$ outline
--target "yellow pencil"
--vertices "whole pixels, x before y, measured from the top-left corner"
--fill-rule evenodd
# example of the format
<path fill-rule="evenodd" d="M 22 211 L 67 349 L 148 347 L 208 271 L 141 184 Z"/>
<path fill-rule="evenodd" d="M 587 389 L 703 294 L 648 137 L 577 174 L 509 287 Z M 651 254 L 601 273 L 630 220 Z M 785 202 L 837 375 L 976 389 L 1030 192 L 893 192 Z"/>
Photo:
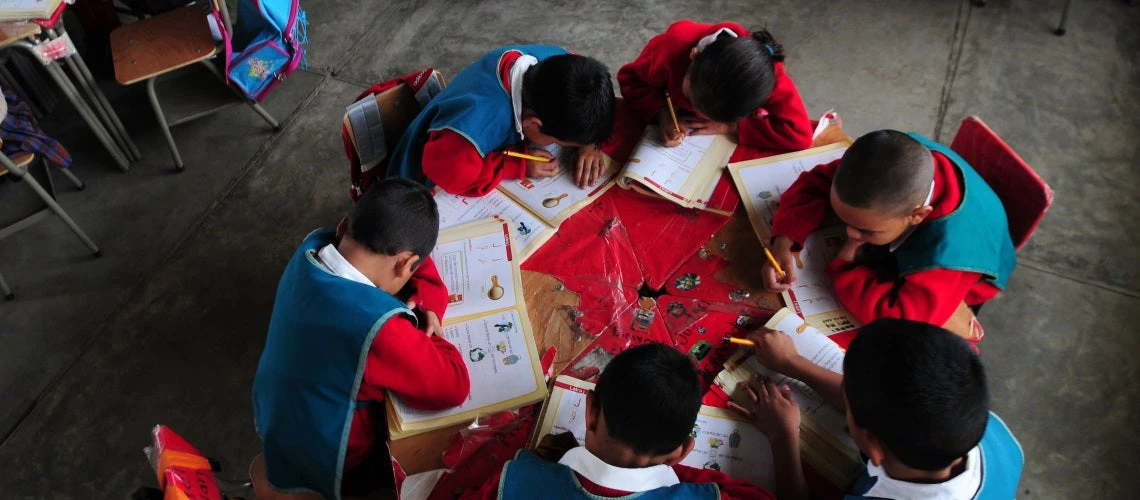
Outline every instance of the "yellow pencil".
<path fill-rule="evenodd" d="M 767 258 L 777 272 L 781 278 L 786 280 L 786 275 L 777 261 L 767 247 L 763 247 L 764 252 Z"/>
<path fill-rule="evenodd" d="M 505 154 L 509 156 L 535 161 L 546 163 L 552 161 L 553 158 L 544 157 L 511 151 L 507 151 Z"/>
<path fill-rule="evenodd" d="M 676 132 L 681 133 L 681 131 L 674 107 L 672 103 L 670 95 L 666 90 L 665 95 L 667 107 L 675 127 Z"/>
<path fill-rule="evenodd" d="M 752 347 L 756 344 L 752 341 L 747 339 L 734 337 L 727 337 L 726 339 L 729 343 L 746 346 Z"/>

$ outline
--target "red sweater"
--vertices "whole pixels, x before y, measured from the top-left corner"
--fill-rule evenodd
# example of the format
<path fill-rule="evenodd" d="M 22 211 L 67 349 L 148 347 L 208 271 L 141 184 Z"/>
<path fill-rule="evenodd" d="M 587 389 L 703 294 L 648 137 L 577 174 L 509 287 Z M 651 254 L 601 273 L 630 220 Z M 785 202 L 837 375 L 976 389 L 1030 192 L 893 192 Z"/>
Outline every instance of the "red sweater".
<path fill-rule="evenodd" d="M 521 179 L 526 177 L 526 160 L 505 155 L 503 151 L 491 151 L 485 156 L 480 155 L 478 149 L 466 137 L 452 130 L 438 130 L 430 133 L 428 140 L 425 144 L 422 159 L 422 168 L 426 177 L 449 193 L 467 196 L 482 196 L 488 194 L 504 179 Z M 521 54 L 513 51 L 505 54 L 500 61 L 499 74 L 507 93 L 511 92 L 509 75 L 511 68 Z"/>
<path fill-rule="evenodd" d="M 690 53 L 700 39 L 726 27 L 741 36 L 749 36 L 749 32 L 737 23 L 702 24 L 683 19 L 669 26 L 665 32 L 651 39 L 636 60 L 622 67 L 617 75 L 623 98 L 644 122 L 651 122 L 665 105 L 664 92 L 668 90 L 675 106 L 697 116 L 696 110 L 682 92 L 682 83 L 690 63 Z M 808 148 L 812 141 L 813 130 L 806 109 L 793 81 L 785 72 L 783 63 L 776 62 L 775 67 L 775 85 L 766 104 L 738 123 L 738 142 L 742 145 L 768 151 L 795 151 Z"/>
<path fill-rule="evenodd" d="M 938 268 L 896 277 L 882 277 L 877 270 L 849 261 L 836 259 L 827 266 L 826 271 L 833 281 L 837 298 L 860 322 L 867 323 L 878 318 L 903 318 L 939 325 L 945 324 L 963 300 L 970 305 L 977 305 L 994 297 L 1000 290 L 984 279 L 980 273 Z M 809 234 L 819 228 L 830 211 L 830 193 L 832 181 L 840 159 L 803 173 L 781 197 L 780 207 L 772 220 L 773 236 L 786 236 L 800 246 Z M 951 160 L 935 151 L 935 187 L 931 204 L 933 208 L 927 220 L 948 214 L 960 205 L 962 188 Z"/>
<path fill-rule="evenodd" d="M 387 423 L 383 400 L 387 389 L 394 391 L 410 406 L 417 409 L 434 410 L 457 406 L 466 399 L 470 386 L 469 376 L 461 355 L 453 344 L 437 336 L 429 336 L 406 317 L 396 316 L 387 322 L 376 335 L 368 354 L 357 400 L 374 402 L 356 409 L 350 431 L 344 465 L 346 471 L 353 469 L 367 458 L 375 443 L 387 440 Z M 432 260 L 428 258 L 419 266 L 408 285 L 416 290 L 412 300 L 422 309 L 435 312 L 442 319 L 447 303 L 447 291 Z"/>
<path fill-rule="evenodd" d="M 746 481 L 733 479 L 722 472 L 710 469 L 700 469 L 683 465 L 673 465 L 673 469 L 682 483 L 715 483 L 719 487 L 722 500 L 745 499 L 767 499 L 774 500 L 775 496 L 766 490 L 752 483 Z M 501 470 L 490 477 L 479 489 L 465 492 L 460 498 L 464 500 L 487 499 L 498 499 L 499 485 L 502 475 Z M 584 489 L 594 495 L 605 498 L 615 498 L 629 495 L 634 492 L 611 489 L 594 483 L 575 471 L 575 476 Z M 536 493 L 535 498 L 542 497 Z"/>

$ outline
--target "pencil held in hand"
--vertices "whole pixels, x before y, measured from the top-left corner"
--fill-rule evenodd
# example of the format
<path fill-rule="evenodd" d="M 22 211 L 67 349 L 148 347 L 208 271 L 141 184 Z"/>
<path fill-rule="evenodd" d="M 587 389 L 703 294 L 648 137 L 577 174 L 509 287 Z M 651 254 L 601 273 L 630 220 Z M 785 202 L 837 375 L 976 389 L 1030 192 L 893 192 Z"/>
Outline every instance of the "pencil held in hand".
<path fill-rule="evenodd" d="M 724 343 L 728 343 L 745 346 L 752 347 L 756 345 L 753 341 L 748 339 L 735 337 L 725 337 Z"/>
<path fill-rule="evenodd" d="M 786 282 L 787 276 L 780 265 L 771 252 L 767 247 L 762 248 L 768 260 L 780 276 Z"/>
<path fill-rule="evenodd" d="M 675 128 L 676 133 L 682 133 L 677 117 L 670 95 L 668 91 L 665 91 L 665 96 L 667 107 Z"/>
<path fill-rule="evenodd" d="M 523 153 L 511 151 L 507 151 L 505 155 L 520 158 L 532 161 L 536 161 L 544 163 L 551 162 L 553 158 L 539 156 Z"/>

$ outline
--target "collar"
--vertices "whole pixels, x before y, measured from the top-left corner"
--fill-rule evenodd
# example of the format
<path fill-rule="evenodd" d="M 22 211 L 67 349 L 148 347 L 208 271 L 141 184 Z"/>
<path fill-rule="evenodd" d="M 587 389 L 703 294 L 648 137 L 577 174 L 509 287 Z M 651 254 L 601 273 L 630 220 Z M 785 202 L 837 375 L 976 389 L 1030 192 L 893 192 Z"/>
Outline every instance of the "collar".
<path fill-rule="evenodd" d="M 594 455 L 583 446 L 579 446 L 570 450 L 564 454 L 559 463 L 568 467 L 595 484 L 610 489 L 629 492 L 641 492 L 663 487 L 675 485 L 680 483 L 679 479 L 673 469 L 667 465 L 659 465 L 643 468 L 623 468 L 610 465 Z"/>
<path fill-rule="evenodd" d="M 519 57 L 512 66 L 509 73 L 510 97 L 513 110 L 516 130 L 520 138 L 524 138 L 521 121 L 523 108 L 522 103 L 523 76 L 527 70 L 538 62 L 534 56 L 524 54 Z"/>
<path fill-rule="evenodd" d="M 334 244 L 330 243 L 319 250 L 316 256 L 320 263 L 325 266 L 328 271 L 337 276 L 355 282 L 375 287 L 374 283 L 344 258 L 342 254 L 338 251 Z"/>
<path fill-rule="evenodd" d="M 696 47 L 698 52 L 702 52 L 707 46 L 715 41 L 723 34 L 735 38 L 739 36 L 731 29 L 722 27 L 722 28 L 713 33 L 702 38 L 698 41 Z"/>
<path fill-rule="evenodd" d="M 980 448 L 976 446 L 967 454 L 965 470 L 958 475 L 943 482 L 933 484 L 908 482 L 895 479 L 888 476 L 882 468 L 869 463 L 867 465 L 867 475 L 876 480 L 871 488 L 863 495 L 867 497 L 905 499 L 950 499 L 973 498 L 980 490 L 983 478 L 984 466 L 982 460 Z"/>
<path fill-rule="evenodd" d="M 909 237 L 913 233 L 917 226 L 918 225 L 909 227 L 899 238 L 889 244 L 890 253 L 896 251 Z M 931 205 L 935 189 L 935 181 L 932 180 L 928 194 L 924 202 L 921 206 L 923 207 Z"/>

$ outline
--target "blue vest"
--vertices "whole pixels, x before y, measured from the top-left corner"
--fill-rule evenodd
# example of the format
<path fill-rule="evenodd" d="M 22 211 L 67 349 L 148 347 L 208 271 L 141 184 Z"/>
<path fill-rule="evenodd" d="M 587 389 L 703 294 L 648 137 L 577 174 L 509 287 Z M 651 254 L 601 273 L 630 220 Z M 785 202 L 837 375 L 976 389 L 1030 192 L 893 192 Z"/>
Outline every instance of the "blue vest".
<path fill-rule="evenodd" d="M 583 489 L 573 470 L 564 465 L 547 461 L 526 450 L 520 450 L 513 459 L 504 465 L 499 485 L 498 498 L 510 500 L 540 498 L 547 500 L 578 499 L 587 499 L 591 500 L 599 498 Z M 665 499 L 720 499 L 720 492 L 718 486 L 712 483 L 697 484 L 681 483 L 675 485 L 632 494 L 620 498 L 627 499 L 652 500 Z"/>
<path fill-rule="evenodd" d="M 503 55 L 511 50 L 533 56 L 540 61 L 552 56 L 566 54 L 566 50 L 555 46 L 537 45 L 498 47 L 467 67 L 448 84 L 445 89 L 431 100 L 411 123 L 393 150 L 387 173 L 387 177 L 403 177 L 422 182 L 431 187 L 432 183 L 423 175 L 421 164 L 424 147 L 431 131 L 450 130 L 463 136 L 474 145 L 481 156 L 523 141 L 515 128 L 514 113 L 510 96 L 502 84 L 499 67 Z"/>
<path fill-rule="evenodd" d="M 984 435 L 979 444 L 982 466 L 982 478 L 980 487 L 973 499 L 980 500 L 1007 500 L 1015 498 L 1024 460 L 1024 455 L 1019 443 L 1002 420 L 991 411 Z M 852 488 L 852 494 L 845 496 L 847 500 L 878 498 L 865 496 L 874 486 L 878 479 L 870 477 L 865 471 Z"/>
<path fill-rule="evenodd" d="M 990 187 L 965 160 L 947 147 L 913 133 L 908 134 L 933 151 L 943 154 L 953 162 L 962 186 L 962 199 L 959 207 L 945 216 L 924 221 L 895 252 L 900 276 L 937 268 L 977 272 L 999 289 L 1004 289 L 1009 276 L 1016 264 L 1016 255 L 1009 231 L 1007 217 L 1001 201 Z"/>
<path fill-rule="evenodd" d="M 339 498 L 346 447 L 367 354 L 376 334 L 389 319 L 398 314 L 412 315 L 402 302 L 383 290 L 333 275 L 312 254 L 333 241 L 335 232 L 324 228 L 308 235 L 287 266 L 279 283 L 268 334 L 253 385 L 253 404 L 255 424 L 262 441 L 268 482 L 282 492 L 316 491 L 328 498 Z"/>

